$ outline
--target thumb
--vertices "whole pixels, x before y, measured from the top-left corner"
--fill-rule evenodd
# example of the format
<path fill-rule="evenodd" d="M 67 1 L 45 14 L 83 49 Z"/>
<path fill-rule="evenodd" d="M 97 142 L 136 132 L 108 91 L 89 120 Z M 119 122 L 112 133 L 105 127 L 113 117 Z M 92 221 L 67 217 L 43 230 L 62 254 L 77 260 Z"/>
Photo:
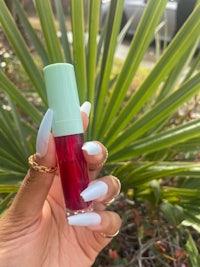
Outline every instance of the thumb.
<path fill-rule="evenodd" d="M 31 167 L 28 171 L 22 184 L 9 210 L 14 218 L 17 220 L 37 220 L 41 214 L 44 203 L 49 191 L 52 184 L 55 172 L 41 172 L 40 169 L 46 170 L 45 166 L 51 168 L 56 166 L 56 162 L 55 147 L 53 136 L 50 134 L 53 114 L 52 110 L 48 110 L 45 115 L 40 126 L 38 133 L 36 145 L 36 153 L 33 157 L 34 165 L 39 167 L 39 169 Z"/>

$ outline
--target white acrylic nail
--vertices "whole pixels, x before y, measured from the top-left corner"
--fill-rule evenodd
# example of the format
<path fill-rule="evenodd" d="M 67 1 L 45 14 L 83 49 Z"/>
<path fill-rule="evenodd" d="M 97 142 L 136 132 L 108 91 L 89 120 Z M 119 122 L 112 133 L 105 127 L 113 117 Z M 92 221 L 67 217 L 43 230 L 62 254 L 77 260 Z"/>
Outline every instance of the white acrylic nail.
<path fill-rule="evenodd" d="M 86 151 L 88 155 L 97 155 L 101 153 L 102 151 L 101 147 L 98 143 L 94 142 L 87 142 L 82 146 L 82 150 Z"/>
<path fill-rule="evenodd" d="M 92 212 L 86 212 L 88 213 L 79 214 L 67 217 L 68 221 L 68 222 L 70 225 L 79 226 L 88 226 L 97 225 L 101 223 L 101 218 L 99 214 Z"/>
<path fill-rule="evenodd" d="M 101 181 L 96 181 L 98 182 L 94 182 L 87 187 L 86 189 L 81 192 L 81 196 L 85 202 L 91 201 L 100 197 L 104 195 L 108 192 L 108 186 L 105 182 Z"/>
<path fill-rule="evenodd" d="M 84 102 L 80 108 L 81 111 L 86 113 L 89 118 L 89 116 L 91 108 L 91 103 L 87 101 L 85 102 Z"/>
<path fill-rule="evenodd" d="M 36 145 L 36 153 L 41 157 L 45 156 L 47 152 L 49 139 L 51 130 L 52 123 L 53 117 L 53 111 L 50 109 L 48 109 L 44 116 L 39 128 L 37 136 Z"/>

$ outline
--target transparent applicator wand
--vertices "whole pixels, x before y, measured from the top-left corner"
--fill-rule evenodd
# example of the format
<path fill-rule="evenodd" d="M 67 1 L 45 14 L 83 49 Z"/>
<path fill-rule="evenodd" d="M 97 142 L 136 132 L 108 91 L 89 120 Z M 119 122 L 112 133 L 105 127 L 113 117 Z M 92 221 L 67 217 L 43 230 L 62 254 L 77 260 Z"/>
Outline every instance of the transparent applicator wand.
<path fill-rule="evenodd" d="M 92 210 L 92 202 L 84 202 L 80 194 L 88 185 L 89 181 L 88 167 L 85 159 L 83 155 L 82 146 L 84 141 L 82 120 L 75 76 L 73 65 L 65 63 L 50 64 L 44 68 L 44 73 L 47 95 L 49 108 L 53 110 L 53 114 L 52 131 L 55 139 L 56 151 L 60 174 L 65 202 L 66 208 L 66 215 L 68 216 Z"/>

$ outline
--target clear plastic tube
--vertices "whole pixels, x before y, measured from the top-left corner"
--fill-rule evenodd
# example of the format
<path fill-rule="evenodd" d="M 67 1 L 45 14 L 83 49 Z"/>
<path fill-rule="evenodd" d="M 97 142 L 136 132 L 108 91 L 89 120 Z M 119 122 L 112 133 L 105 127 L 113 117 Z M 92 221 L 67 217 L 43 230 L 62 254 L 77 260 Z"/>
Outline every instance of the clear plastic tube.
<path fill-rule="evenodd" d="M 52 109 L 53 113 L 52 130 L 55 140 L 58 162 L 66 208 L 67 216 L 74 214 L 81 213 L 92 209 L 92 204 L 84 202 L 80 194 L 88 185 L 89 179 L 87 164 L 83 154 L 82 147 L 84 141 L 83 134 L 83 126 L 77 87 L 74 69 L 73 65 L 65 63 L 58 63 L 49 65 L 44 68 L 44 75 L 46 87 L 49 108 Z"/>
<path fill-rule="evenodd" d="M 84 202 L 80 194 L 88 185 L 89 181 L 89 177 L 87 163 L 85 159 L 83 154 L 82 147 L 84 139 L 83 138 L 83 134 L 74 134 L 76 135 L 63 136 L 59 137 L 55 137 L 55 142 L 56 146 L 57 156 L 59 166 L 62 185 L 66 208 L 66 212 L 67 216 L 74 215 L 72 214 L 82 213 L 89 210 L 92 210 L 92 206 L 91 202 Z"/>

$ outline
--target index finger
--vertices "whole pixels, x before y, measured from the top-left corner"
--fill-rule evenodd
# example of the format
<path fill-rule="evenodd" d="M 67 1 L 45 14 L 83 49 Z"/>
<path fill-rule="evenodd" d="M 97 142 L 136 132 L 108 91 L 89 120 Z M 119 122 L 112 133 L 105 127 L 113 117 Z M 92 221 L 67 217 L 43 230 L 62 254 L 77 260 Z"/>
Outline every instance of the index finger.
<path fill-rule="evenodd" d="M 89 123 L 89 115 L 91 107 L 91 106 L 90 102 L 86 101 L 86 103 L 85 101 L 81 107 L 80 106 L 81 113 L 83 124 L 84 133 L 86 131 Z"/>

